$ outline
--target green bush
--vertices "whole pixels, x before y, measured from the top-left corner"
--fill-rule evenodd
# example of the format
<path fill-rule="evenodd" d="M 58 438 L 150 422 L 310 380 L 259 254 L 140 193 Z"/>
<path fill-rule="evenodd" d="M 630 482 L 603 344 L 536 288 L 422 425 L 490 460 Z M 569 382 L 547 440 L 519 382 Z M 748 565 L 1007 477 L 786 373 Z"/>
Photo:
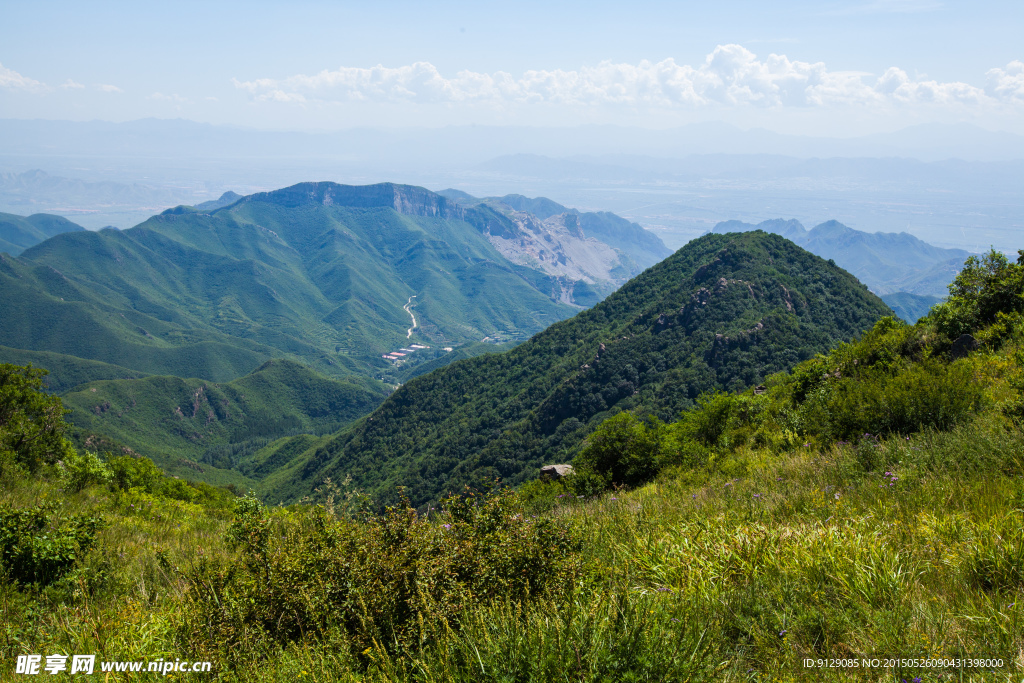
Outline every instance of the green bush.
<path fill-rule="evenodd" d="M 148 493 L 154 493 L 164 478 L 163 472 L 148 458 L 125 455 L 108 457 L 107 465 L 111 473 L 111 484 L 124 491 L 135 487 L 141 489 Z"/>
<path fill-rule="evenodd" d="M 703 394 L 697 399 L 697 408 L 683 413 L 678 420 L 666 429 L 659 460 L 661 465 L 680 465 L 686 467 L 698 467 L 709 461 L 719 450 L 730 447 L 741 437 L 733 432 L 745 422 L 742 417 L 750 418 L 750 397 L 742 397 L 732 394 L 716 392 Z"/>
<path fill-rule="evenodd" d="M 517 497 L 508 491 L 485 497 L 470 495 L 445 500 L 443 511 L 431 519 L 406 506 L 388 509 L 384 514 L 360 521 L 334 517 L 321 507 L 297 513 L 271 514 L 252 498 L 238 500 L 228 539 L 240 556 L 224 564 L 201 561 L 183 574 L 190 586 L 178 630 L 182 646 L 193 652 L 219 652 L 218 657 L 241 666 L 241 657 L 310 638 L 329 639 L 345 644 L 352 656 L 365 658 L 366 651 L 379 647 L 398 654 L 419 650 L 428 636 L 424 625 L 444 624 L 456 630 L 467 611 L 498 599 L 524 602 L 557 595 L 572 588 L 579 570 L 579 541 L 574 531 L 550 519 L 536 519 L 524 514 Z"/>
<path fill-rule="evenodd" d="M 1000 313 L 1007 315 L 1024 311 L 1024 251 L 1020 251 L 1016 265 L 1011 263 L 1006 256 L 994 250 L 980 258 L 973 256 L 966 261 L 960 273 L 949 287 L 950 295 L 945 303 L 936 307 L 929 316 L 935 323 L 939 331 L 954 339 L 962 334 L 974 332 L 997 321 Z"/>
<path fill-rule="evenodd" d="M 75 452 L 69 453 L 58 465 L 62 482 L 66 490 L 70 492 L 77 492 L 91 485 L 108 483 L 112 475 L 110 470 L 106 465 L 95 453 L 85 451 L 81 453 Z"/>
<path fill-rule="evenodd" d="M 605 487 L 612 484 L 635 486 L 649 480 L 657 473 L 665 425 L 656 418 L 642 419 L 627 411 L 607 419 L 587 438 L 579 455 L 574 460 L 574 466 L 581 474 L 572 486 L 600 486 L 594 475 L 605 481 Z"/>
<path fill-rule="evenodd" d="M 47 585 L 60 578 L 73 569 L 95 541 L 95 533 L 103 524 L 99 518 L 78 515 L 62 517 L 54 504 L 45 504 L 25 509 L 16 509 L 8 505 L 0 505 L 0 572 L 6 579 L 25 584 Z"/>
<path fill-rule="evenodd" d="M 42 392 L 42 378 L 48 372 L 29 366 L 25 367 L 0 363 L 0 453 L 8 453 L 10 458 L 34 472 L 44 463 L 52 464 L 67 457 L 74 449 L 64 437 L 66 426 L 63 417 L 67 412 L 59 398 Z"/>
<path fill-rule="evenodd" d="M 948 365 L 933 359 L 910 366 L 894 374 L 874 368 L 858 377 L 843 377 L 823 387 L 811 396 L 802 410 L 808 430 L 830 440 L 855 440 L 866 434 L 910 434 L 927 428 L 947 430 L 964 420 L 979 408 L 984 394 L 968 362 L 961 360 Z"/>

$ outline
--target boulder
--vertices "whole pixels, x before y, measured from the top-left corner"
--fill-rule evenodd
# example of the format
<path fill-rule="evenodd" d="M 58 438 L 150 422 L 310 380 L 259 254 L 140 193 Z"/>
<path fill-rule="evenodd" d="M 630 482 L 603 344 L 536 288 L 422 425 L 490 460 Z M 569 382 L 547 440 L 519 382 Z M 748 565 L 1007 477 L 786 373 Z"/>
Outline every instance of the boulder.
<path fill-rule="evenodd" d="M 567 476 L 573 472 L 573 467 L 568 464 L 557 464 L 555 465 L 542 466 L 540 470 L 541 478 L 545 479 L 557 480 Z"/>
<path fill-rule="evenodd" d="M 970 334 L 963 334 L 953 342 L 950 353 L 953 359 L 957 359 L 965 357 L 971 352 L 976 350 L 980 347 L 980 343 Z"/>

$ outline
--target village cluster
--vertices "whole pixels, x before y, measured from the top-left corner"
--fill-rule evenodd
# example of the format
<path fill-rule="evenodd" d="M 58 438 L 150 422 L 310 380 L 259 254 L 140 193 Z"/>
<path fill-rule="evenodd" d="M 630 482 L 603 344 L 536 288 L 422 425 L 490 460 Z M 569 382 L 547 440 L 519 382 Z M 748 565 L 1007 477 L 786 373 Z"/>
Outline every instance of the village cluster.
<path fill-rule="evenodd" d="M 386 353 L 381 356 L 385 359 L 396 361 L 403 360 L 406 355 L 411 354 L 419 350 L 428 349 L 431 347 L 417 344 L 411 344 L 409 348 L 402 348 L 398 351 Z"/>

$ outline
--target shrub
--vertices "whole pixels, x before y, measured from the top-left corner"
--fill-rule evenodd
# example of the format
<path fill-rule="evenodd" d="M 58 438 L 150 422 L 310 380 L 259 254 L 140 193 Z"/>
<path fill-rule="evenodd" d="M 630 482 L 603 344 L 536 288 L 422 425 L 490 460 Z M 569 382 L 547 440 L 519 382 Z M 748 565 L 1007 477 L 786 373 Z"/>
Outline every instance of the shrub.
<path fill-rule="evenodd" d="M 45 504 L 26 509 L 16 509 L 7 505 L 0 505 L 0 571 L 7 579 L 27 584 L 47 585 L 60 578 L 72 569 L 94 543 L 96 531 L 103 525 L 99 518 L 83 516 L 60 517 L 54 504 Z"/>
<path fill-rule="evenodd" d="M 117 488 L 124 490 L 135 488 L 141 489 L 148 493 L 153 493 L 158 487 L 164 477 L 163 472 L 148 458 L 125 455 L 108 457 L 107 465 L 111 473 L 111 483 Z"/>
<path fill-rule="evenodd" d="M 929 316 L 935 323 L 938 329 L 952 340 L 962 334 L 974 332 L 997 321 L 999 313 L 1008 314 L 1024 311 L 1024 251 L 1020 251 L 1016 265 L 1010 262 L 1006 256 L 994 250 L 980 258 L 973 256 L 967 259 L 960 273 L 949 286 L 950 296 L 944 304 L 937 306 Z"/>
<path fill-rule="evenodd" d="M 0 363 L 0 453 L 9 453 L 14 461 L 27 467 L 30 471 L 35 472 L 42 463 L 54 463 L 67 457 L 74 450 L 64 437 L 66 426 L 63 417 L 67 412 L 59 398 L 42 392 L 42 378 L 48 372 L 29 366 L 24 367 Z"/>
<path fill-rule="evenodd" d="M 928 428 L 948 430 L 965 419 L 980 406 L 984 394 L 981 386 L 976 382 L 970 365 L 964 360 L 947 365 L 936 360 L 925 360 L 894 374 L 876 368 L 865 372 L 859 377 L 844 377 L 822 388 L 808 400 L 802 411 L 808 431 L 832 440 L 853 440 L 864 434 L 909 434 Z"/>
<path fill-rule="evenodd" d="M 95 453 L 85 451 L 81 453 L 73 452 L 66 455 L 64 459 L 58 463 L 61 479 L 66 490 L 70 492 L 78 492 L 90 485 L 107 483 L 111 478 L 111 471 L 106 465 Z"/>
<path fill-rule="evenodd" d="M 431 520 L 405 505 L 362 521 L 334 517 L 321 507 L 291 515 L 272 515 L 253 498 L 240 499 L 228 537 L 240 556 L 224 564 L 202 561 L 183 574 L 190 586 L 177 634 L 189 651 L 214 651 L 237 666 L 244 652 L 264 651 L 306 638 L 340 639 L 355 658 L 378 646 L 396 654 L 419 650 L 429 636 L 425 625 L 458 629 L 462 616 L 475 607 L 497 600 L 529 601 L 571 590 L 579 570 L 579 542 L 575 531 L 552 520 L 526 517 L 516 496 L 507 491 L 484 497 L 472 495 L 445 500 L 443 512 Z"/>
<path fill-rule="evenodd" d="M 654 417 L 643 420 L 627 410 L 606 420 L 586 439 L 579 456 L 574 459 L 574 465 L 581 473 L 578 482 L 574 482 L 574 488 L 586 481 L 593 486 L 600 483 L 593 480 L 595 475 L 604 480 L 606 486 L 612 484 L 635 486 L 649 480 L 657 473 L 664 429 L 664 424 Z"/>

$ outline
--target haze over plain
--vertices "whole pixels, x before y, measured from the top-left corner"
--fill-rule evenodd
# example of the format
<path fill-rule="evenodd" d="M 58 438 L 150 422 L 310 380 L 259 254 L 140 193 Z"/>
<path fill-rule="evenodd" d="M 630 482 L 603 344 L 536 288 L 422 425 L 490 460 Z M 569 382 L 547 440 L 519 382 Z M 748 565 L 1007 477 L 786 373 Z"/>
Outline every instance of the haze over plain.
<path fill-rule="evenodd" d="M 1024 12 L 1018 4 L 921 0 L 857 0 L 853 2 L 709 5 L 659 2 L 634 3 L 627 12 L 617 3 L 430 3 L 393 2 L 368 8 L 351 3 L 304 2 L 284 8 L 270 3 L 134 7 L 116 2 L 86 9 L 64 1 L 6 8 L 0 41 L 0 210 L 16 213 L 51 212 L 72 218 L 88 228 L 131 226 L 172 205 L 214 199 L 227 189 L 245 194 L 314 179 L 346 183 L 405 182 L 439 190 L 453 186 L 477 195 L 547 196 L 582 210 L 612 210 L 655 231 L 674 249 L 728 218 L 754 222 L 785 216 L 810 225 L 833 219 L 864 231 L 906 231 L 938 245 L 980 251 L 991 245 L 1011 251 L 1024 221 L 1020 192 L 1024 145 L 1024 56 L 1019 48 Z"/>

